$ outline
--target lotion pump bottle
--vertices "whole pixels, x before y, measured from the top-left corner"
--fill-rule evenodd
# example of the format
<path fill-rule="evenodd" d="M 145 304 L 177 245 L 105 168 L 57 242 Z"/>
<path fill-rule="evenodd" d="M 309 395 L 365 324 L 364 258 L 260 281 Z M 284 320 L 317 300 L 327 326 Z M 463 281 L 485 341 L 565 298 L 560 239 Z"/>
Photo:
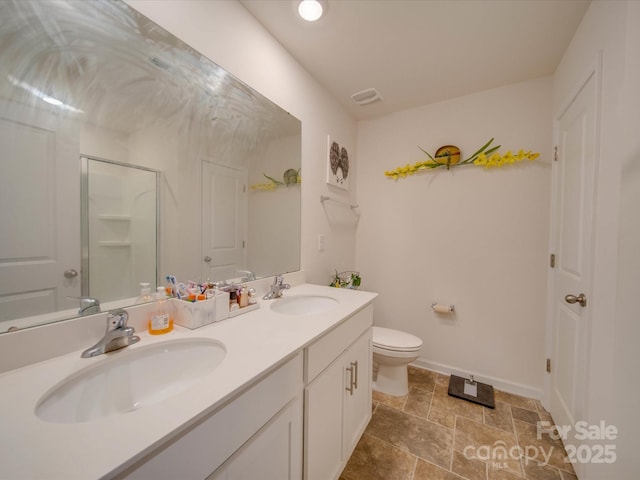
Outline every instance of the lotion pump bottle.
<path fill-rule="evenodd" d="M 158 287 L 156 293 L 156 302 L 152 310 L 148 325 L 148 330 L 150 334 L 155 335 L 167 333 L 173 330 L 174 322 L 172 312 L 170 307 L 170 303 L 167 299 L 164 287 Z"/>
<path fill-rule="evenodd" d="M 145 282 L 140 284 L 141 289 L 140 294 L 137 298 L 135 304 L 141 304 L 146 303 L 154 301 L 155 297 L 151 293 L 150 284 Z"/>

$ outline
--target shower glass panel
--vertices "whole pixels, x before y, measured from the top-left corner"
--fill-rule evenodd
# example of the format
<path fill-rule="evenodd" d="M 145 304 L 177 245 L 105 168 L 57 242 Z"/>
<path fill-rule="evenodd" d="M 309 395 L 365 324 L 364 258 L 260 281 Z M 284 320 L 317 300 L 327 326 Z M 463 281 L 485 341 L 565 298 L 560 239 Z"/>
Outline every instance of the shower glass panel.
<path fill-rule="evenodd" d="M 119 299 L 138 297 L 140 282 L 148 282 L 154 290 L 158 283 L 157 275 L 159 226 L 158 217 L 158 194 L 159 172 L 147 168 L 96 158 L 82 157 L 82 216 L 81 220 L 82 236 L 82 296 L 97 298 L 102 303 Z"/>

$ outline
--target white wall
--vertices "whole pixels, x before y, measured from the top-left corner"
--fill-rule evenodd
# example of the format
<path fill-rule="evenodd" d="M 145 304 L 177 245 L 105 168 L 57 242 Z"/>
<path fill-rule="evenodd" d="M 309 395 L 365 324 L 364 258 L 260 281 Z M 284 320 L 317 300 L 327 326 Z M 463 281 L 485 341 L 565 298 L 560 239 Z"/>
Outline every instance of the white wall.
<path fill-rule="evenodd" d="M 418 362 L 438 370 L 474 373 L 499 387 L 539 397 L 543 386 L 547 250 L 549 214 L 551 131 L 551 79 L 547 77 L 401 112 L 359 124 L 358 145 L 360 170 L 357 179 L 362 214 L 357 233 L 356 262 L 367 288 L 378 292 L 374 324 L 398 328 L 419 336 L 424 342 Z M 382 172 L 425 158 L 418 145 L 433 154 L 440 145 L 453 144 L 461 148 L 463 157 L 471 154 L 492 137 L 507 150 L 530 149 L 541 153 L 540 160 L 489 170 L 475 166 L 429 171 L 395 181 L 384 176 Z M 455 304 L 455 316 L 437 317 L 430 308 L 432 302 Z"/>
<path fill-rule="evenodd" d="M 640 243 L 640 219 L 638 212 L 640 185 L 640 119 L 638 107 L 640 103 L 640 60 L 637 53 L 640 45 L 640 4 L 633 1 L 592 3 L 563 58 L 554 78 L 554 107 L 556 111 L 574 92 L 575 86 L 591 67 L 598 56 L 602 57 L 600 160 L 597 179 L 594 266 L 591 296 L 592 320 L 589 353 L 590 376 L 587 387 L 587 421 L 595 425 L 602 421 L 618 426 L 619 434 L 615 441 L 595 441 L 600 444 L 613 443 L 616 447 L 617 459 L 613 465 L 590 463 L 576 466 L 581 479 L 637 478 L 640 467 L 636 447 L 640 441 L 640 423 L 637 413 L 637 400 L 640 390 L 637 381 L 637 368 L 640 358 L 637 342 L 640 337 L 637 302 L 640 268 L 638 250 Z"/>
<path fill-rule="evenodd" d="M 105 159 L 121 162 L 129 162 L 128 140 L 128 135 L 105 128 L 98 128 L 94 125 L 89 123 L 82 123 L 80 130 L 79 142 L 80 150 L 80 154 Z"/>
<path fill-rule="evenodd" d="M 281 273 L 299 270 L 300 252 L 297 242 L 283 241 L 287 238 L 299 237 L 299 227 L 301 191 L 300 183 L 287 186 L 281 186 L 275 190 L 248 190 L 248 243 L 247 264 L 258 277 L 272 275 L 280 269 Z M 298 165 L 300 160 L 301 144 L 300 137 L 296 135 L 273 139 L 256 152 L 252 153 L 249 160 L 249 185 L 272 183 L 263 175 L 267 175 L 282 182 L 285 171 Z"/>
<path fill-rule="evenodd" d="M 327 283 L 334 268 L 345 270 L 352 269 L 355 261 L 355 223 L 345 228 L 335 228 L 325 214 L 319 200 L 321 194 L 355 198 L 355 181 L 351 185 L 351 192 L 330 189 L 325 183 L 326 174 L 327 134 L 339 134 L 346 144 L 356 145 L 356 123 L 340 106 L 241 5 L 236 0 L 190 1 L 126 0 L 130 5 L 181 39 L 302 121 L 302 210 L 301 265 L 306 272 L 308 282 Z M 316 246 L 318 234 L 326 234 L 326 250 L 318 253 Z M 349 159 L 357 161 L 357 151 L 351 150 Z"/>

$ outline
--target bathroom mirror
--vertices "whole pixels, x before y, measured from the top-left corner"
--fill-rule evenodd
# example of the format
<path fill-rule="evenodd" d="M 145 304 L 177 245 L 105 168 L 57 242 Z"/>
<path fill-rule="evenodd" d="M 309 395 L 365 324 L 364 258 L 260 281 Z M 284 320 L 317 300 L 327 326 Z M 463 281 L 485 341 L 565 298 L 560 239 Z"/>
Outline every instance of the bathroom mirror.
<path fill-rule="evenodd" d="M 80 295 L 92 296 L 93 286 L 109 277 L 106 283 L 119 283 L 101 307 L 126 306 L 138 295 L 140 276 L 117 266 L 128 262 L 146 265 L 145 281 L 164 286 L 166 275 L 175 275 L 179 281 L 245 281 L 300 269 L 300 180 L 267 188 L 250 187 L 271 182 L 266 176 L 282 181 L 285 170 L 300 172 L 301 122 L 121 1 L 43 1 L 9 0 L 0 2 L 0 146 L 0 332 L 69 318 L 78 314 Z M 100 227 L 110 239 L 100 247 L 81 244 L 81 186 L 82 158 L 104 161 L 111 166 L 131 165 L 117 175 L 142 171 L 157 172 L 157 252 L 143 246 L 136 249 L 127 246 L 136 242 L 131 214 L 125 206 L 123 182 L 102 186 L 112 198 L 112 209 L 101 213 Z M 87 268 L 81 258 L 100 258 Z M 141 220 L 154 220 L 151 206 Z"/>

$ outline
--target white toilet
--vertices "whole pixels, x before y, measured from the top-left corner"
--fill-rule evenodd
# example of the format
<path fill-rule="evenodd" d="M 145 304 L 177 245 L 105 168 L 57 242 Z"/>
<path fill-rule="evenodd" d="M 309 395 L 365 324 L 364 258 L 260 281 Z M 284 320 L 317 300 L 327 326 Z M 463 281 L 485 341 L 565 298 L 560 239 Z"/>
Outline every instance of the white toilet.
<path fill-rule="evenodd" d="M 389 395 L 400 396 L 408 394 L 408 364 L 418 358 L 420 349 L 422 345 L 422 340 L 414 335 L 405 332 L 387 328 L 373 326 L 373 368 L 374 374 L 373 389 Z"/>

